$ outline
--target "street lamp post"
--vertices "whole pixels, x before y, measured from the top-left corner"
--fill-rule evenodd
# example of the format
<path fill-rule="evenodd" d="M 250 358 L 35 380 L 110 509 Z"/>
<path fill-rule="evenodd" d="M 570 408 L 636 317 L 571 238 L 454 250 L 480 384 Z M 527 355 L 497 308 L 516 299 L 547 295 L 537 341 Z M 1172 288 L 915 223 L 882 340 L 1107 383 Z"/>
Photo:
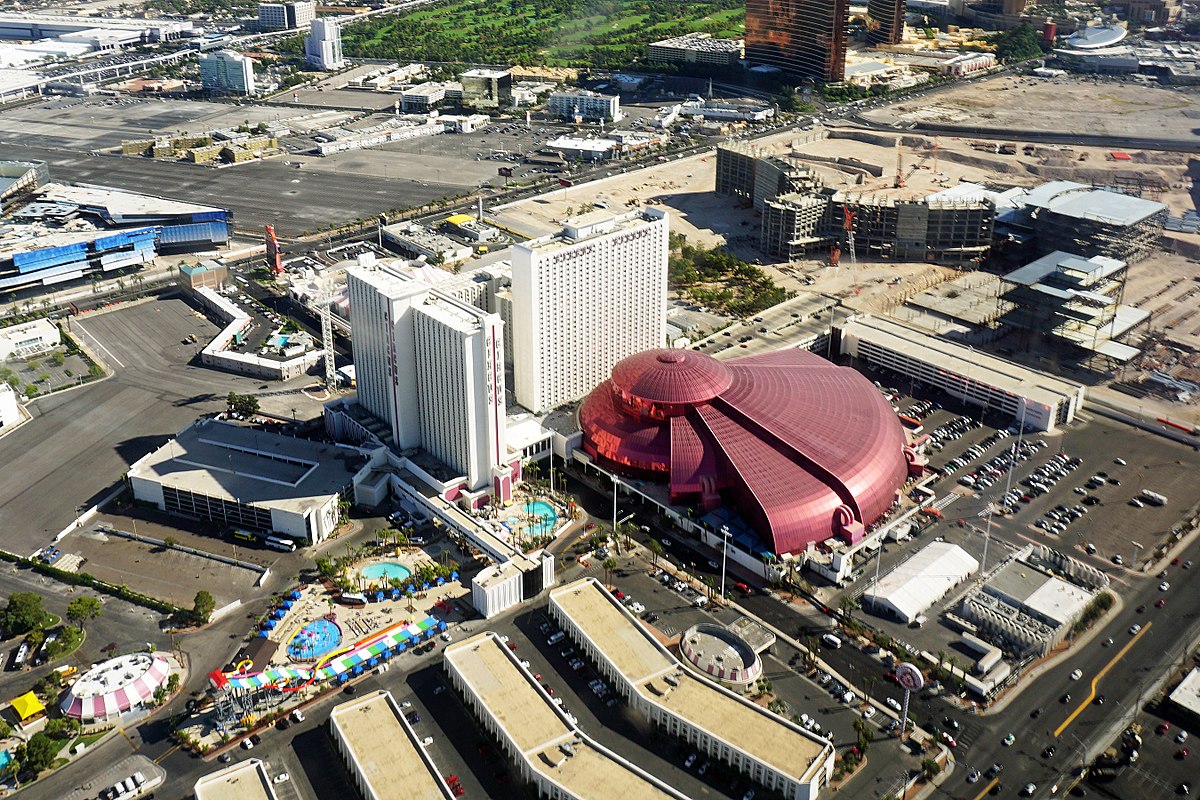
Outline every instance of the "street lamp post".
<path fill-rule="evenodd" d="M 1135 540 L 1131 540 L 1131 544 L 1134 548 L 1133 552 L 1133 556 L 1131 564 L 1132 568 L 1136 569 L 1136 566 L 1139 552 L 1144 546 L 1139 542 Z"/>
<path fill-rule="evenodd" d="M 726 570 L 728 539 L 730 532 L 727 525 L 723 525 L 721 529 L 722 539 L 722 557 L 721 580 L 721 599 L 724 600 L 726 593 Z"/>

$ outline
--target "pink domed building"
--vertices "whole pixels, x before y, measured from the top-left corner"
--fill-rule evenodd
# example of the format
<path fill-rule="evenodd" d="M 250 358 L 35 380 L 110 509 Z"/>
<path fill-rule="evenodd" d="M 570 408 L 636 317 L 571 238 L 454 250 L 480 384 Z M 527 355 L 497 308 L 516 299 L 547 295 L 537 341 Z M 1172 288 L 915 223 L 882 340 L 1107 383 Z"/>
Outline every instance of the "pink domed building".
<path fill-rule="evenodd" d="M 722 362 L 693 350 L 657 349 L 636 354 L 615 365 L 611 377 L 586 397 L 578 413 L 585 451 L 603 466 L 625 475 L 668 482 L 672 503 L 696 503 L 709 512 L 728 502 L 757 533 L 763 545 L 776 554 L 793 553 L 834 536 L 853 542 L 892 505 L 908 476 L 920 472 L 920 459 L 910 447 L 896 414 L 877 389 L 859 373 L 804 350 L 789 349 Z"/>

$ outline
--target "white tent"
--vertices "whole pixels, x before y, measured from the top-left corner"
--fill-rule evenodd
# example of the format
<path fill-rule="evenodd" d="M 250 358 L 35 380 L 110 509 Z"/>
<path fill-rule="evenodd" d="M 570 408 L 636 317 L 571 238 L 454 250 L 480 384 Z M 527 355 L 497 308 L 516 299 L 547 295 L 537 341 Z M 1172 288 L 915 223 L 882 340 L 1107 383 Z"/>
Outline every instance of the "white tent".
<path fill-rule="evenodd" d="M 864 601 L 877 609 L 889 612 L 903 622 L 910 623 L 962 581 L 979 569 L 979 563 L 959 546 L 944 542 L 933 542 L 900 564 L 863 595 Z"/>

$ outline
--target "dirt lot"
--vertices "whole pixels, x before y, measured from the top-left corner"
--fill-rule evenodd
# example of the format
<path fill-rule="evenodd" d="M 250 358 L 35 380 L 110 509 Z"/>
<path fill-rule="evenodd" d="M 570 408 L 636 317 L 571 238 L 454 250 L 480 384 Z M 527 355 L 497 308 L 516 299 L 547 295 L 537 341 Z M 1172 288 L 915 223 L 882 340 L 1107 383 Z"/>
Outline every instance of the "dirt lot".
<path fill-rule="evenodd" d="M 1186 138 L 1195 136 L 1200 112 L 1200 97 L 1188 92 L 1123 82 L 1080 77 L 1050 80 L 1006 75 L 989 80 L 965 82 L 933 96 L 867 112 L 863 115 L 871 121 L 908 123 L 920 121 L 970 125 L 983 124 L 994 130 L 1042 130 L 1050 132 L 1073 131 L 1131 137 L 1136 136 Z"/>

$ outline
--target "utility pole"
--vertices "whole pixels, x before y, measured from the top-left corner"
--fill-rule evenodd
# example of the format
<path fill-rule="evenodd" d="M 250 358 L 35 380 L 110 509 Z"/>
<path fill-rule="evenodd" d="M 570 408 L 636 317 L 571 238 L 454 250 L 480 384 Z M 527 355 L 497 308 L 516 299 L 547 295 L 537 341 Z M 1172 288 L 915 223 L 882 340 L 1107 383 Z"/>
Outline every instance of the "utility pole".
<path fill-rule="evenodd" d="M 726 591 L 726 568 L 728 541 L 730 533 L 729 529 L 727 525 L 723 525 L 721 529 L 722 539 L 722 556 L 721 579 L 721 587 L 720 591 L 721 599 L 724 600 Z"/>

